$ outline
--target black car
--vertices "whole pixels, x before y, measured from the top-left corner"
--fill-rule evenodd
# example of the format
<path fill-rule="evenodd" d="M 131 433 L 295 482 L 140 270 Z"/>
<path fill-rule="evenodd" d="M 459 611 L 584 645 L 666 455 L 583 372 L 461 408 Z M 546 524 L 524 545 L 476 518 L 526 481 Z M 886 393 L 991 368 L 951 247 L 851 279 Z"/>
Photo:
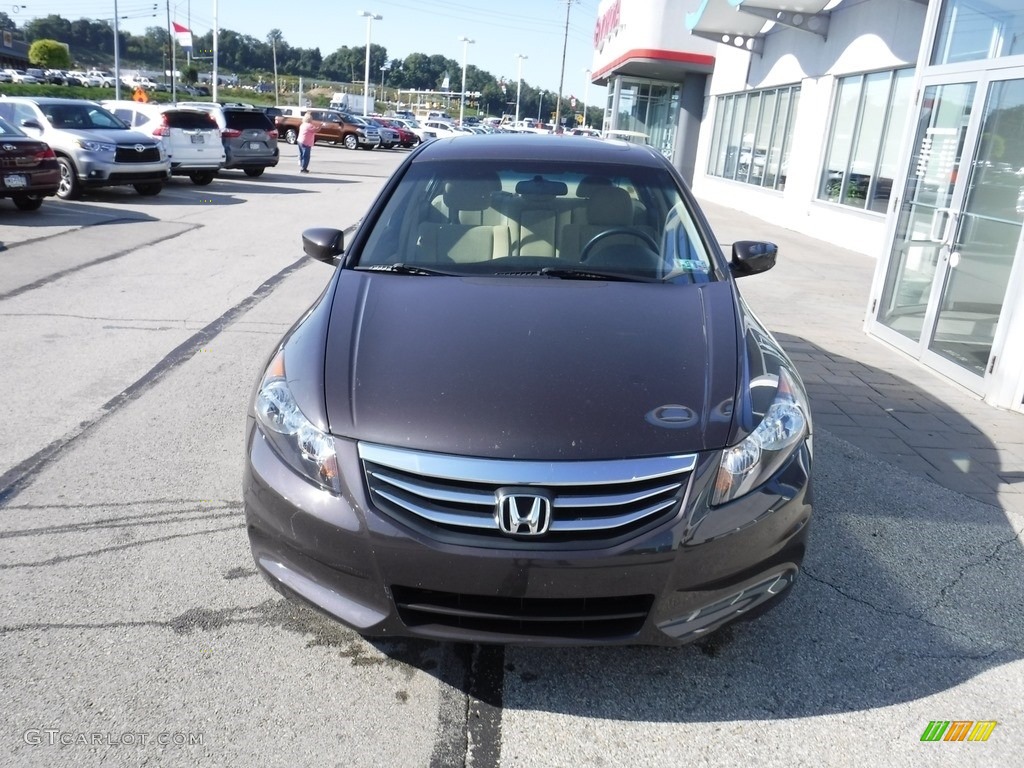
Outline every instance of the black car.
<path fill-rule="evenodd" d="M 680 644 L 703 637 L 728 622 L 756 616 L 788 594 L 802 564 L 811 513 L 811 421 L 807 396 L 794 365 L 741 299 L 735 279 L 772 268 L 777 247 L 764 242 L 736 241 L 727 260 L 681 176 L 662 155 L 647 147 L 587 138 L 462 136 L 428 143 L 413 151 L 384 187 L 346 248 L 338 229 L 308 229 L 302 236 L 307 255 L 338 266 L 326 290 L 270 354 L 251 400 L 247 428 L 244 503 L 252 554 L 261 573 L 282 593 L 311 603 L 364 635 L 401 635 L 461 641 L 538 644 Z"/>
<path fill-rule="evenodd" d="M 0 116 L 0 197 L 9 197 L 18 209 L 27 211 L 36 210 L 41 206 L 45 197 L 56 195 L 60 184 L 61 174 L 56 155 L 48 144 L 36 138 L 30 137 Z"/>

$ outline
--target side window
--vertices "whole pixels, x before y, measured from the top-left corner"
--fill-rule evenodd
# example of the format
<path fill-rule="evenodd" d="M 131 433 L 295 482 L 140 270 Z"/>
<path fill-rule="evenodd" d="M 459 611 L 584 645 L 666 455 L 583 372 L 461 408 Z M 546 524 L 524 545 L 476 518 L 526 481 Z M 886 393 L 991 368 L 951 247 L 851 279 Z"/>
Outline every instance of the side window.
<path fill-rule="evenodd" d="M 35 112 L 30 106 L 18 103 L 14 105 L 14 117 L 13 121 L 17 126 L 21 126 L 23 121 L 30 120 L 39 121 L 39 119 Z"/>
<path fill-rule="evenodd" d="M 13 113 L 13 105 L 0 100 L 0 117 L 1 117 L 12 123 L 16 123 Z"/>
<path fill-rule="evenodd" d="M 112 113 L 129 125 L 132 125 L 132 111 L 124 108 L 114 109 Z"/>

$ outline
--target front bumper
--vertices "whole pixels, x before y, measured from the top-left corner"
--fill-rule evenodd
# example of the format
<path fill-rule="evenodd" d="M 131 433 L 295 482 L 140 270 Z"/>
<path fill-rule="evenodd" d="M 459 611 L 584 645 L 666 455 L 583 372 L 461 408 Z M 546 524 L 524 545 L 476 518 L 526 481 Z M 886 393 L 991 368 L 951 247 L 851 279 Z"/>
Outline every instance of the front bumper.
<path fill-rule="evenodd" d="M 697 640 L 731 621 L 754 617 L 786 596 L 802 562 L 811 512 L 810 449 L 806 442 L 762 489 L 712 511 L 692 500 L 706 498 L 717 467 L 718 451 L 704 454 L 693 471 L 685 501 L 673 519 L 624 543 L 585 549 L 497 549 L 441 542 L 411 529 L 371 507 L 354 444 L 336 439 L 345 492 L 339 497 L 315 487 L 292 471 L 274 452 L 251 420 L 243 496 L 253 557 L 262 575 L 281 593 L 304 600 L 366 636 L 411 636 L 441 640 L 537 645 L 680 644 Z"/>
<path fill-rule="evenodd" d="M 170 164 L 167 160 L 150 163 L 125 163 L 107 162 L 91 157 L 80 157 L 75 160 L 79 182 L 86 187 L 100 187 L 144 183 L 165 182 L 170 178 L 171 172 Z"/>

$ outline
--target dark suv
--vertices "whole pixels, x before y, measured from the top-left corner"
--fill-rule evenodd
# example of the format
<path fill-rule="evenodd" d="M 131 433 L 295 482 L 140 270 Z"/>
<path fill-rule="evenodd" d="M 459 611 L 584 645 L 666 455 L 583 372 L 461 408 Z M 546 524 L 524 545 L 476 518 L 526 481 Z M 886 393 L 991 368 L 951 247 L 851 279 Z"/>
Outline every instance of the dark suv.
<path fill-rule="evenodd" d="M 248 177 L 259 177 L 267 168 L 277 166 L 279 159 L 279 150 L 277 145 L 278 133 L 273 120 L 263 109 L 245 105 L 222 105 L 205 102 L 178 102 L 179 107 L 199 108 L 210 112 L 220 129 L 226 158 L 223 169 L 242 169 Z"/>

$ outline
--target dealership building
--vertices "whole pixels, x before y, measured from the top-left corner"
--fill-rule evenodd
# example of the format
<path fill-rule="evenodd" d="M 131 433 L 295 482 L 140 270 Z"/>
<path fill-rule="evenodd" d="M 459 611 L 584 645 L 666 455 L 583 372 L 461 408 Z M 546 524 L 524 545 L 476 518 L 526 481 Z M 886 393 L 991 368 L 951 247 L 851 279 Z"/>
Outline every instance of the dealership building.
<path fill-rule="evenodd" d="M 640 132 L 679 169 L 701 199 L 740 209 L 791 229 L 877 258 L 877 268 L 866 310 L 865 330 L 997 406 L 1024 412 L 1024 4 L 1019 0 L 742 0 L 604 0 L 595 23 L 593 81 L 608 88 L 604 128 Z"/>

